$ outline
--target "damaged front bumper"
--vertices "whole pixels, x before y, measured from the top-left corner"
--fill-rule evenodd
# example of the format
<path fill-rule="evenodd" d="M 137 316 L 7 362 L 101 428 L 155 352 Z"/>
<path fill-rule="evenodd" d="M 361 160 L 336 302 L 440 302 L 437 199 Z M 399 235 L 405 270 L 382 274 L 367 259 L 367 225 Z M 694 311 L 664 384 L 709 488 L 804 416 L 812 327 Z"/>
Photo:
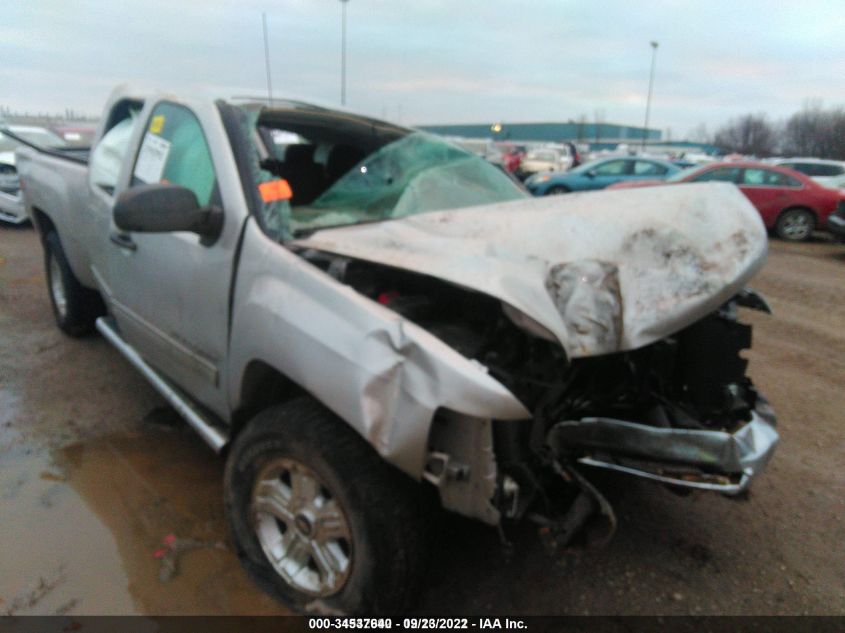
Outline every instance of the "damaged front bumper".
<path fill-rule="evenodd" d="M 613 470 L 680 487 L 714 491 L 729 495 L 742 494 L 765 467 L 772 455 L 779 440 L 774 413 L 766 401 L 761 398 L 748 421 L 733 432 L 706 430 L 656 427 L 638 423 L 607 418 L 585 418 L 578 421 L 565 421 L 554 425 L 547 435 L 548 444 L 558 459 L 572 459 L 579 464 Z"/>

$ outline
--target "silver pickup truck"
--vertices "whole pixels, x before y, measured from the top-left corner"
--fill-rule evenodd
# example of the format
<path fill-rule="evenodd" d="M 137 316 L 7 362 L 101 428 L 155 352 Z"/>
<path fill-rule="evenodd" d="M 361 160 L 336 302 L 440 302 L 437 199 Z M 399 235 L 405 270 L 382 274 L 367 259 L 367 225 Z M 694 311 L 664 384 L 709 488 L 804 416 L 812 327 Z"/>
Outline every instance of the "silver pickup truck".
<path fill-rule="evenodd" d="M 299 612 L 389 614 L 405 607 L 418 591 L 425 559 L 427 513 L 432 499 L 454 512 L 506 529 L 515 520 L 535 520 L 550 551 L 607 541 L 616 524 L 612 508 L 593 482 L 600 468 L 645 478 L 676 489 L 699 489 L 740 497 L 771 457 L 778 439 L 773 412 L 745 374 L 751 329 L 737 320 L 738 306 L 767 310 L 765 301 L 744 285 L 764 262 L 768 243 L 760 217 L 733 185 L 717 183 L 533 198 L 493 165 L 434 136 L 355 114 L 300 103 L 197 99 L 119 89 L 110 97 L 87 165 L 25 147 L 17 158 L 27 211 L 43 240 L 48 288 L 58 326 L 72 337 L 99 330 L 226 460 L 224 498 L 233 543 L 248 572 L 267 591 Z"/>

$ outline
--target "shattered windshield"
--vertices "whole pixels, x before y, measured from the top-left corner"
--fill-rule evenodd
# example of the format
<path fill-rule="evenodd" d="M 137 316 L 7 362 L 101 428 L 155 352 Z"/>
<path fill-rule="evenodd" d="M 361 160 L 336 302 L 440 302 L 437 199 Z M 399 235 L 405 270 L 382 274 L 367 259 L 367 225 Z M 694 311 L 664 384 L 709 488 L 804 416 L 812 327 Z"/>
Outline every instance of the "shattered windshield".
<path fill-rule="evenodd" d="M 319 229 L 398 218 L 430 211 L 472 206 L 517 199 L 527 195 L 506 175 L 485 160 L 429 134 L 416 132 L 384 146 L 361 161 L 311 203 L 291 208 L 291 231 L 294 235 Z"/>

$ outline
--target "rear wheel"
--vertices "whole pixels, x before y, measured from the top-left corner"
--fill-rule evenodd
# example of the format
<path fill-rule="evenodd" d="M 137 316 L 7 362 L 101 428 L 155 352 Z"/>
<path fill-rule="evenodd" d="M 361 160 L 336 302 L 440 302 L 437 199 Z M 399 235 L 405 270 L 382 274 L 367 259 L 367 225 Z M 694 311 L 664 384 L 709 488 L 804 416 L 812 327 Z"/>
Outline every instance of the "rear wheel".
<path fill-rule="evenodd" d="M 778 237 L 787 241 L 803 241 L 808 239 L 815 227 L 815 216 L 807 209 L 794 208 L 783 211 L 777 220 L 775 227 L 775 231 Z"/>
<path fill-rule="evenodd" d="M 48 291 L 57 325 L 65 333 L 74 337 L 83 336 L 93 331 L 96 318 L 104 313 L 104 307 L 99 294 L 81 285 L 68 264 L 58 234 L 52 230 L 44 239 L 45 263 Z"/>
<path fill-rule="evenodd" d="M 227 462 L 225 478 L 225 503 L 232 536 L 243 565 L 263 589 L 298 612 L 333 614 L 387 614 L 401 611 L 417 593 L 424 557 L 420 487 L 387 463 L 344 422 L 311 398 L 301 398 L 269 409 L 258 415 L 235 441 Z"/>

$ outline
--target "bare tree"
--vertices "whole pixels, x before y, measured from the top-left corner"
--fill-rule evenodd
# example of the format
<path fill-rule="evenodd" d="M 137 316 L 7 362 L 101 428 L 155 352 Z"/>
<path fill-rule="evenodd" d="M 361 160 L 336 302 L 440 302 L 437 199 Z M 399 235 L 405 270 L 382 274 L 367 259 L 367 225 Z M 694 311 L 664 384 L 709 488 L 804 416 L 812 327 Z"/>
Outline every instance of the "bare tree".
<path fill-rule="evenodd" d="M 809 101 L 804 104 L 803 109 L 789 118 L 785 126 L 784 135 L 785 140 L 784 145 L 785 152 L 789 154 L 822 158 L 845 159 L 845 111 L 842 107 L 827 109 L 823 109 L 819 101 Z"/>
<path fill-rule="evenodd" d="M 715 134 L 714 143 L 726 152 L 735 152 L 740 154 L 764 157 L 772 154 L 777 144 L 778 136 L 774 125 L 770 123 L 764 114 L 747 114 L 731 120 L 728 124 L 719 129 Z"/>

